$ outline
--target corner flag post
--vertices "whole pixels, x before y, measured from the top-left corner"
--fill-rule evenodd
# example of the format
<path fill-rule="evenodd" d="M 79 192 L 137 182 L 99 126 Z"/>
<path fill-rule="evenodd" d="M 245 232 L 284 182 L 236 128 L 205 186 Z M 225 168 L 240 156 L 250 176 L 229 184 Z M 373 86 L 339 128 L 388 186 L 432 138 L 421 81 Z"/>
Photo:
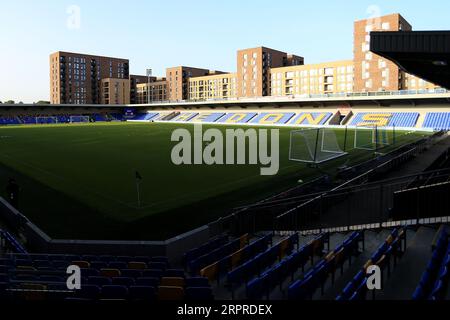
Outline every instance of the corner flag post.
<path fill-rule="evenodd" d="M 138 207 L 142 206 L 141 205 L 140 192 L 140 184 L 143 178 L 142 177 L 138 171 L 135 172 L 135 177 L 136 185 L 137 195 Z"/>

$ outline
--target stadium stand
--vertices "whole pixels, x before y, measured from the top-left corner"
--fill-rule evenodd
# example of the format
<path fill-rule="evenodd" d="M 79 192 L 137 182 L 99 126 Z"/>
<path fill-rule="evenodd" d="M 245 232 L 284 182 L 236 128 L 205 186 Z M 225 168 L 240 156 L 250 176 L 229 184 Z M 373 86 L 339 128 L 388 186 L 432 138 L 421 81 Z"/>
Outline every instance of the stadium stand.
<path fill-rule="evenodd" d="M 250 123 L 257 124 L 285 124 L 296 114 L 294 113 L 260 113 L 254 118 L 250 121 Z"/>
<path fill-rule="evenodd" d="M 345 241 L 328 254 L 314 266 L 311 270 L 304 274 L 303 278 L 296 281 L 289 286 L 288 293 L 288 300 L 298 300 L 311 299 L 318 287 L 321 287 L 322 295 L 324 291 L 324 285 L 329 275 L 331 275 L 334 283 L 335 272 L 338 268 L 342 269 L 345 262 L 348 259 L 351 265 L 351 256 L 359 254 L 358 242 L 363 242 L 364 232 L 353 232 Z"/>
<path fill-rule="evenodd" d="M 450 248 L 448 239 L 449 235 L 446 226 L 442 226 L 436 236 L 437 239 L 435 244 L 432 245 L 433 253 L 431 258 L 412 297 L 413 300 L 441 300 L 445 297 L 445 293 L 448 287 L 448 282 L 449 278 L 448 269 L 450 266 Z"/>
<path fill-rule="evenodd" d="M 357 113 L 352 119 L 350 125 L 355 126 L 374 126 L 372 125 L 387 127 L 391 126 L 408 128 L 412 128 L 416 126 L 417 121 L 419 117 L 419 113 L 413 112 L 407 112 L 399 113 L 401 112 L 386 113 L 369 112 L 365 113 Z"/>
<path fill-rule="evenodd" d="M 236 241 L 244 244 L 239 255 L 227 255 L 229 272 L 224 273 L 226 281 L 200 276 L 189 276 L 189 269 L 174 269 L 165 257 L 54 254 L 4 253 L 0 255 L 0 296 L 4 299 L 86 301 L 118 300 L 139 301 L 172 300 L 203 301 L 221 299 L 238 299 L 261 300 L 266 299 L 315 300 L 326 299 L 336 292 L 335 300 L 365 300 L 370 298 L 366 284 L 367 280 L 366 270 L 371 265 L 381 266 L 384 286 L 395 289 L 394 282 L 386 280 L 392 275 L 394 279 L 401 271 L 399 261 L 407 263 L 406 267 L 412 262 L 402 258 L 415 245 L 413 239 L 408 246 L 405 239 L 408 232 L 412 236 L 419 231 L 401 226 L 379 231 L 367 230 L 353 231 L 341 234 L 337 232 L 312 235 L 294 233 L 288 236 L 260 235 L 246 235 L 230 241 L 224 236 L 213 239 L 205 245 L 185 253 L 185 257 L 194 257 L 215 248 L 222 248 Z M 442 225 L 435 233 L 435 239 L 429 243 L 433 251 L 427 267 L 414 293 L 410 292 L 414 299 L 425 299 L 436 300 L 444 298 L 448 290 L 449 247 L 447 225 Z M 82 276 L 82 289 L 77 291 L 69 291 L 65 286 L 67 265 L 80 265 Z M 386 234 L 384 240 L 375 247 L 378 237 Z M 233 260 L 238 257 L 239 263 L 233 267 Z M 7 289 L 20 289 L 23 291 L 7 291 Z M 245 250 L 249 256 L 242 256 Z M 329 250 L 332 242 L 334 249 Z M 369 260 L 362 261 L 367 255 Z"/>
<path fill-rule="evenodd" d="M 156 118 L 159 114 L 160 113 L 137 113 L 135 116 L 127 120 L 140 121 L 151 121 L 151 120 Z"/>
<path fill-rule="evenodd" d="M 329 112 L 324 113 L 316 112 L 312 113 L 308 113 L 302 112 L 292 119 L 293 120 L 288 123 L 291 125 L 325 125 L 332 115 L 332 113 L 327 113 Z"/>
<path fill-rule="evenodd" d="M 333 112 L 282 112 L 278 111 L 250 112 L 186 112 L 176 111 L 172 112 L 158 111 L 139 112 L 130 116 L 118 112 L 94 113 L 50 113 L 35 112 L 31 113 L 5 114 L 0 115 L 0 125 L 41 124 L 79 122 L 86 122 L 84 118 L 89 117 L 89 122 L 130 121 L 140 121 L 145 122 L 158 121 L 167 122 L 206 123 L 267 125 L 316 126 L 326 125 L 341 113 L 337 110 Z M 400 128 L 421 128 L 430 130 L 450 130 L 450 112 L 427 112 L 422 115 L 418 112 L 358 112 L 354 114 L 350 112 L 342 125 L 359 126 L 394 126 Z M 424 121 L 419 121 L 420 117 Z"/>
<path fill-rule="evenodd" d="M 431 113 L 427 113 L 423 124 L 423 128 L 429 128 L 435 130 L 450 130 L 450 113 L 442 112 L 429 112 Z"/>
<path fill-rule="evenodd" d="M 369 266 L 376 265 L 380 267 L 383 272 L 387 268 L 390 275 L 391 269 L 391 257 L 393 260 L 395 266 L 397 262 L 397 258 L 402 255 L 406 247 L 406 230 L 403 228 L 395 228 L 388 237 L 377 249 L 363 267 L 345 287 L 340 295 L 335 300 L 366 300 L 367 286 L 366 287 L 367 278 L 366 271 Z"/>
<path fill-rule="evenodd" d="M 265 251 L 272 239 L 272 235 L 268 235 L 256 240 L 252 243 L 234 252 L 207 266 L 200 271 L 200 275 L 204 277 L 209 279 L 211 282 L 215 280 L 220 281 L 220 277 L 226 274 L 230 271 L 233 270 L 263 251 Z"/>

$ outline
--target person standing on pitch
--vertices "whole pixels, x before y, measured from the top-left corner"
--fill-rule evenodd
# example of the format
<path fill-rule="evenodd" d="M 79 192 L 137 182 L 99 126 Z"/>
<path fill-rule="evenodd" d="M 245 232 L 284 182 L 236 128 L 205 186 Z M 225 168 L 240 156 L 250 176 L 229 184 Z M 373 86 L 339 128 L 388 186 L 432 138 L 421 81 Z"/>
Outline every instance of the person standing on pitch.
<path fill-rule="evenodd" d="M 17 209 L 18 207 L 18 200 L 20 189 L 20 188 L 15 179 L 11 178 L 10 178 L 7 186 L 6 187 L 7 198 L 9 203 L 14 207 Z"/>

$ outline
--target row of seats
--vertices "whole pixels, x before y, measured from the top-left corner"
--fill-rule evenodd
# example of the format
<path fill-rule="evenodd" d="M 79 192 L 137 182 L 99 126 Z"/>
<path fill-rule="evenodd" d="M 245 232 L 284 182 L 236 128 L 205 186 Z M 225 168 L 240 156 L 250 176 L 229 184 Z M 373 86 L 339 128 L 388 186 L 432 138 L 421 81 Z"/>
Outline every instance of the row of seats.
<path fill-rule="evenodd" d="M 149 121 L 155 118 L 160 114 L 158 113 L 151 112 L 147 113 L 138 113 L 132 118 L 128 120 L 145 121 Z"/>
<path fill-rule="evenodd" d="M 198 247 L 192 249 L 183 254 L 183 263 L 185 267 L 193 260 L 199 257 L 209 253 L 214 250 L 227 243 L 228 241 L 228 236 L 224 235 L 223 235 L 213 239 Z"/>
<path fill-rule="evenodd" d="M 298 234 L 296 233 L 282 240 L 273 246 L 231 271 L 227 273 L 227 282 L 231 289 L 232 294 L 233 296 L 235 287 L 247 282 L 256 275 L 260 275 L 266 269 L 272 265 L 275 261 L 279 261 L 287 255 L 291 254 L 295 245 L 298 245 Z"/>
<path fill-rule="evenodd" d="M 439 237 L 431 258 L 412 297 L 413 300 L 439 300 L 443 299 L 448 285 L 449 275 L 448 270 L 450 267 L 450 247 L 448 239 L 449 237 L 448 233 L 445 227 L 439 230 Z"/>
<path fill-rule="evenodd" d="M 425 128 L 429 128 L 435 130 L 450 130 L 450 113 L 448 112 L 433 112 L 431 113 L 427 113 L 427 114 L 424 121 L 423 127 Z"/>
<path fill-rule="evenodd" d="M 123 119 L 123 115 L 117 113 L 109 114 L 89 113 L 91 114 L 53 114 L 55 115 L 48 114 L 23 114 L 15 116 L 0 116 L 0 125 L 9 125 L 32 124 L 47 124 L 58 123 L 81 122 L 86 122 L 86 116 L 89 116 L 89 118 L 96 122 L 116 121 L 120 121 Z"/>
<path fill-rule="evenodd" d="M 207 278 L 211 281 L 215 280 L 219 281 L 221 276 L 241 265 L 255 256 L 260 253 L 266 250 L 272 240 L 272 235 L 270 234 L 259 239 L 239 250 L 219 260 L 204 268 L 200 271 L 200 275 Z"/>
<path fill-rule="evenodd" d="M 19 291 L 0 291 L 0 298 L 4 301 L 8 299 L 41 300 L 69 300 L 74 301 L 117 300 L 140 301 L 171 300 L 204 301 L 215 299 L 213 293 L 210 287 L 191 287 L 161 286 L 157 287 L 138 285 L 127 286 L 119 285 L 95 285 L 87 284 L 82 286 L 81 289 L 73 292 L 67 292 L 67 287 L 63 284 L 53 284 L 47 285 L 41 284 L 25 283 L 14 287 Z M 0 282 L 0 290 L 5 286 Z"/>
<path fill-rule="evenodd" d="M 263 112 L 259 113 L 255 112 L 235 112 L 221 113 L 213 112 L 209 113 L 187 112 L 182 112 L 177 115 L 170 121 L 198 123 L 227 123 L 248 124 L 305 125 L 325 125 L 334 114 L 330 112 L 272 112 Z M 350 125 L 355 126 L 371 125 L 384 126 L 392 126 L 410 128 L 414 128 L 418 121 L 420 114 L 417 112 L 358 112 L 351 118 Z M 422 127 L 437 130 L 450 130 L 450 112 L 430 112 L 425 115 L 425 119 Z M 150 121 L 158 119 L 158 113 L 152 112 L 147 113 L 140 113 L 134 116 L 131 120 Z"/>
<path fill-rule="evenodd" d="M 273 124 L 280 125 L 284 124 L 297 125 L 323 125 L 331 118 L 332 114 L 331 112 L 301 112 L 297 113 L 293 112 L 263 112 L 259 113 L 253 112 L 237 112 L 219 113 L 215 112 L 209 113 L 187 112 L 182 112 L 170 121 L 182 122 L 211 123 L 224 123 L 243 124 L 247 123 L 256 125 L 261 124 Z"/>
<path fill-rule="evenodd" d="M 332 275 L 333 282 L 335 271 L 340 267 L 342 272 L 344 264 L 348 259 L 351 264 L 351 257 L 360 253 L 359 248 L 359 243 L 364 241 L 364 232 L 353 232 L 342 244 L 337 247 L 321 260 L 301 278 L 290 285 L 288 291 L 288 300 L 300 300 L 311 299 L 318 287 L 321 287 L 323 293 L 324 284 L 325 284 L 329 276 Z"/>
<path fill-rule="evenodd" d="M 393 257 L 395 266 L 397 263 L 397 258 L 401 257 L 406 249 L 406 228 L 395 228 L 387 238 L 377 249 L 363 267 L 344 288 L 340 295 L 335 299 L 340 301 L 349 300 L 365 300 L 367 292 L 367 269 L 372 265 L 376 265 L 380 267 L 383 272 L 387 268 L 390 275 L 391 261 L 391 257 Z"/>
<path fill-rule="evenodd" d="M 303 273 L 306 263 L 309 261 L 314 262 L 314 255 L 321 255 L 323 251 L 325 242 L 328 241 L 329 234 L 321 234 L 304 245 L 297 251 L 293 252 L 278 263 L 264 272 L 259 276 L 247 282 L 246 287 L 247 298 L 251 300 L 260 300 L 265 295 L 269 296 L 271 290 L 278 285 L 281 285 L 284 279 L 290 275 L 292 280 L 296 271 L 301 268 Z"/>
<path fill-rule="evenodd" d="M 3 246 L 5 251 L 6 250 L 20 253 L 21 254 L 27 254 L 27 251 L 18 240 L 8 232 L 8 231 L 0 229 L 0 241 L 2 244 L 2 248 Z"/>
<path fill-rule="evenodd" d="M 103 262 L 107 264 L 115 262 L 126 262 L 124 263 L 132 262 L 155 263 L 159 262 L 164 264 L 169 265 L 168 258 L 165 256 L 155 256 L 151 257 L 147 256 L 124 256 L 102 255 L 87 255 L 65 254 L 33 254 L 24 252 L 22 253 L 10 253 L 4 254 L 0 257 L 1 261 L 7 261 L 11 264 L 16 265 L 22 261 L 31 261 L 28 263 L 32 263 L 35 261 L 50 261 L 48 262 L 61 261 L 71 262 L 74 261 L 84 261 L 92 263 L 95 262 Z"/>
<path fill-rule="evenodd" d="M 249 236 L 250 235 L 246 234 L 225 244 L 212 251 L 197 258 L 188 262 L 188 267 L 190 272 L 195 275 L 199 274 L 200 270 L 209 265 L 215 262 L 228 255 L 233 253 L 247 245 L 249 241 Z"/>
<path fill-rule="evenodd" d="M 372 125 L 384 126 L 407 127 L 415 127 L 417 123 L 420 114 L 417 112 L 359 112 L 361 113 L 356 113 L 349 124 L 353 126 Z"/>

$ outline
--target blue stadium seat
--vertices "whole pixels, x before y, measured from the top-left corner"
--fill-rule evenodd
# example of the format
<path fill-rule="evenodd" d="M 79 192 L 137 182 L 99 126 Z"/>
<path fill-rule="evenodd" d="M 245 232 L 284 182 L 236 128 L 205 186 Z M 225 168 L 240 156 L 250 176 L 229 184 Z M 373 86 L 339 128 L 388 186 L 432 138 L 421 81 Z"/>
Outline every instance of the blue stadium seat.
<path fill-rule="evenodd" d="M 161 279 L 160 278 L 150 277 L 138 277 L 140 278 L 136 278 L 136 285 L 141 286 L 158 287 L 160 283 Z"/>
<path fill-rule="evenodd" d="M 142 276 L 145 277 L 152 277 L 159 278 L 163 277 L 164 273 L 164 270 L 158 269 L 148 269 L 141 271 Z"/>
<path fill-rule="evenodd" d="M 118 285 L 105 285 L 101 287 L 101 299 L 127 299 L 128 295 L 128 288 L 124 286 Z"/>
<path fill-rule="evenodd" d="M 436 130 L 450 130 L 450 113 L 448 112 L 430 112 L 426 114 L 424 122 L 422 127 L 431 129 Z"/>
<path fill-rule="evenodd" d="M 94 261 L 90 262 L 90 267 L 96 269 L 101 270 L 99 269 L 108 268 L 108 263 L 103 261 Z"/>
<path fill-rule="evenodd" d="M 110 285 L 112 284 L 112 280 L 110 278 L 101 276 L 89 276 L 88 279 L 89 284 L 95 285 L 99 286 Z"/>
<path fill-rule="evenodd" d="M 76 291 L 77 295 L 77 297 L 81 298 L 85 298 L 94 300 L 99 298 L 101 290 L 99 286 L 95 285 L 88 284 L 86 285 L 81 286 L 81 289 Z"/>
<path fill-rule="evenodd" d="M 129 287 L 130 286 L 135 285 L 135 280 L 134 278 L 126 277 L 113 277 L 112 280 L 112 285 L 116 285 Z"/>
<path fill-rule="evenodd" d="M 164 276 L 167 277 L 184 277 L 185 275 L 185 274 L 184 270 L 180 269 L 169 269 L 165 271 L 164 272 Z"/>
<path fill-rule="evenodd" d="M 209 287 L 187 287 L 185 291 L 186 296 L 186 300 L 191 301 L 209 301 L 214 300 L 214 295 L 213 297 L 212 289 Z"/>
<path fill-rule="evenodd" d="M 91 268 L 81 268 L 81 275 L 86 277 L 95 276 L 99 276 L 100 274 L 99 270 Z"/>
<path fill-rule="evenodd" d="M 135 278 L 142 277 L 143 273 L 144 272 L 140 270 L 126 269 L 121 269 L 121 276 L 124 277 L 128 277 Z"/>
<path fill-rule="evenodd" d="M 370 125 L 372 124 L 380 126 L 390 126 L 411 128 L 415 127 L 420 114 L 417 112 L 360 112 L 355 115 L 352 119 L 350 126 L 366 125 Z"/>
<path fill-rule="evenodd" d="M 39 277 L 39 281 L 50 283 L 51 282 L 65 282 L 66 280 L 65 278 L 61 276 L 49 275 L 42 275 Z"/>
<path fill-rule="evenodd" d="M 108 268 L 119 269 L 127 269 L 127 264 L 126 262 L 112 261 L 114 262 L 109 262 L 108 264 Z"/>
<path fill-rule="evenodd" d="M 156 296 L 156 292 L 155 287 L 150 286 L 146 286 L 136 285 L 137 286 L 133 286 L 129 287 L 129 296 L 130 300 L 135 301 L 151 301 L 155 300 Z"/>
<path fill-rule="evenodd" d="M 210 286 L 209 281 L 207 278 L 201 277 L 192 277 L 186 279 L 186 287 L 206 287 Z"/>

